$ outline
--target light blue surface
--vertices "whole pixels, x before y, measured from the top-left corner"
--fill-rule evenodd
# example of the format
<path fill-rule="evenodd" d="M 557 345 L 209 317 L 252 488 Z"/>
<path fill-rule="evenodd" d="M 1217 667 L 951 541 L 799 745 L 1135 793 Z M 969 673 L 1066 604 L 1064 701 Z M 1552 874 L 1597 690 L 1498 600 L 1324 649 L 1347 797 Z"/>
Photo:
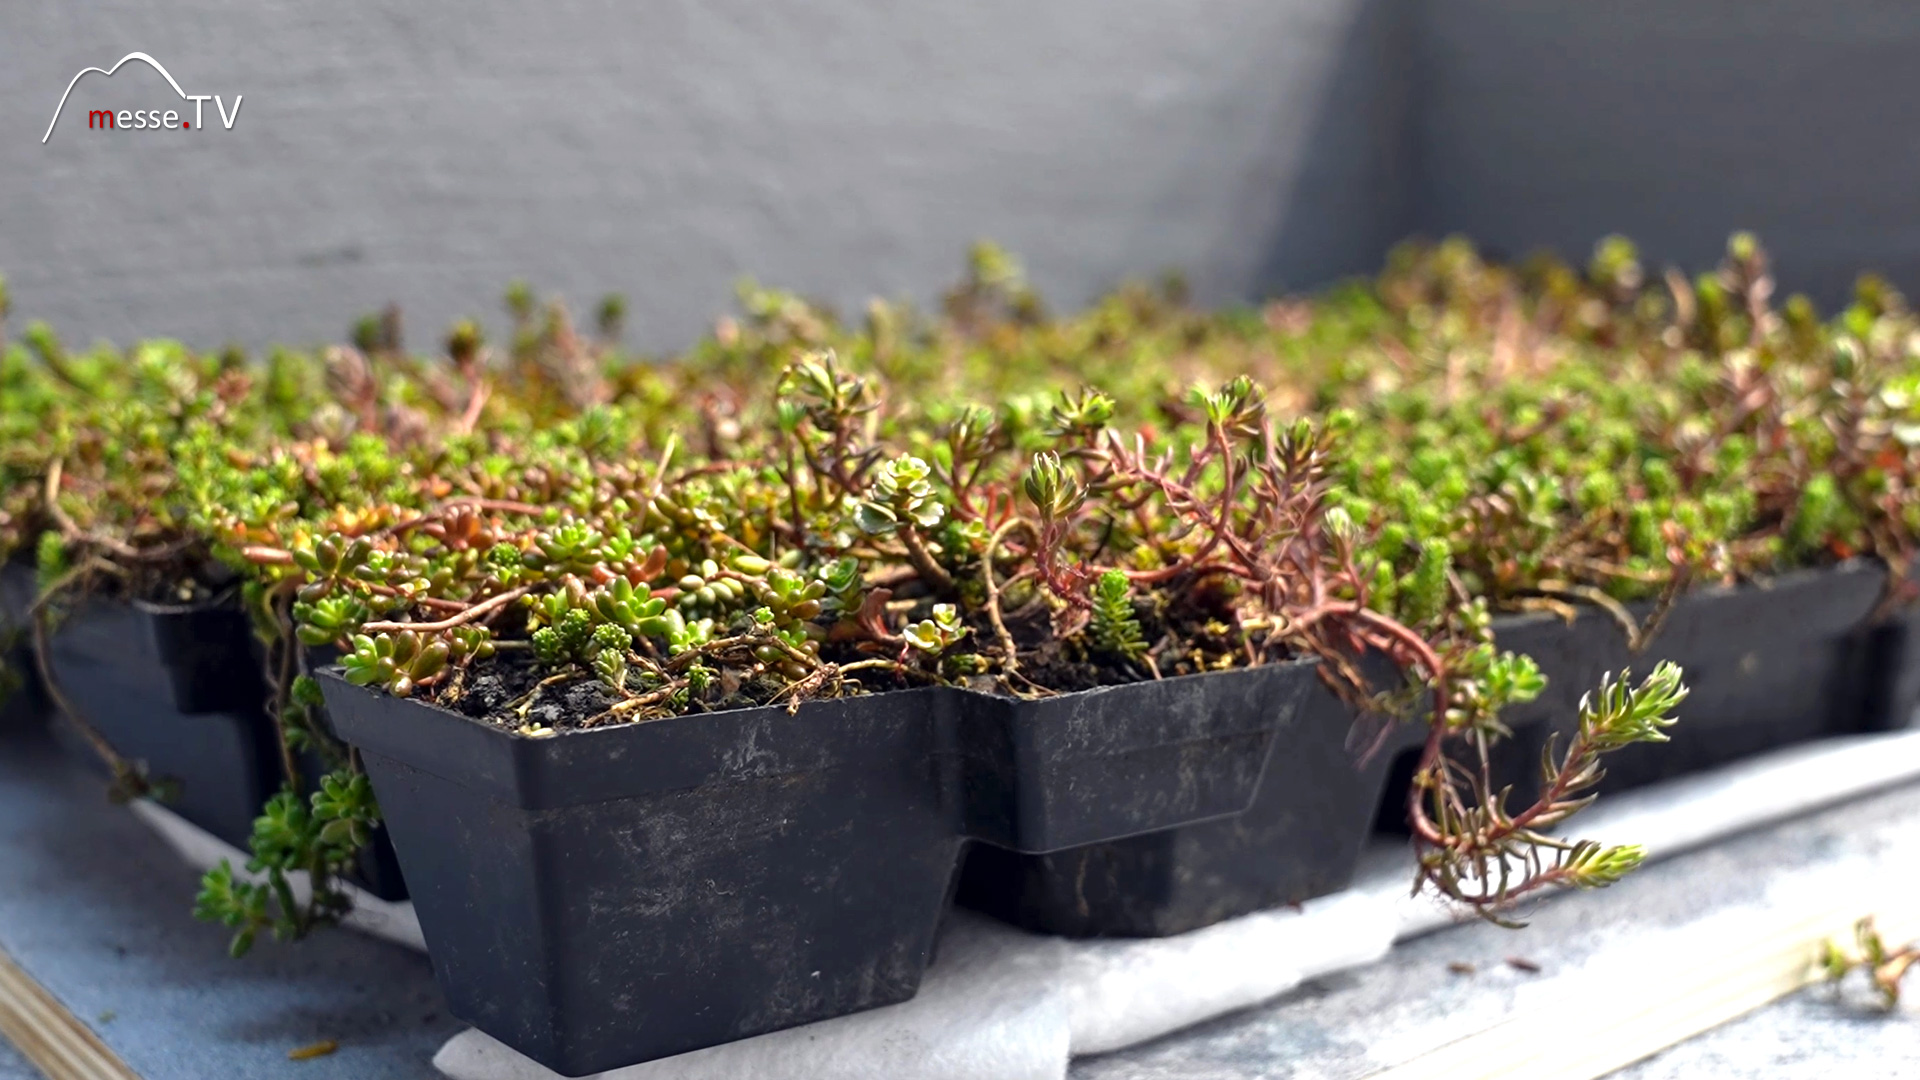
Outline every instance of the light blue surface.
<path fill-rule="evenodd" d="M 7 1043 L 0 1041 L 0 1080 L 43 1080 L 42 1074 L 29 1063 Z"/>
<path fill-rule="evenodd" d="M 40 731 L 0 732 L 0 867 L 0 946 L 104 1039 L 145 1080 L 288 1077 L 304 1080 L 425 1080 L 437 1076 L 430 1055 L 462 1025 L 447 1015 L 427 961 L 414 953 L 349 933 L 333 932 L 296 947 L 264 942 L 241 962 L 226 958 L 224 930 L 194 921 L 189 913 L 197 879 L 126 809 L 106 803 L 100 782 L 63 758 Z M 340 1043 L 336 1054 L 308 1061 L 289 1061 L 287 1051 L 324 1039 Z M 0 1080 L 36 1075 L 10 1051 L 0 1054 Z"/>

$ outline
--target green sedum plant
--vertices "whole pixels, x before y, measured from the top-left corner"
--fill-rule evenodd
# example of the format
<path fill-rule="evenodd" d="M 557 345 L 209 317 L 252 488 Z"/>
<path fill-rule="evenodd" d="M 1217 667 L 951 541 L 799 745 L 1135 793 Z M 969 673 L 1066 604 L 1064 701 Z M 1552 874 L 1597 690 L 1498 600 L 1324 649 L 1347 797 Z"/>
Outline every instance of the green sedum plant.
<path fill-rule="evenodd" d="M 1656 740 L 1685 691 L 1671 668 L 1589 694 L 1575 739 L 1545 762 L 1540 802 L 1512 809 L 1481 777 L 1504 710 L 1542 692 L 1539 668 L 1493 644 L 1496 613 L 1598 606 L 1641 645 L 1683 591 L 1871 554 L 1896 571 L 1888 605 L 1903 599 L 1919 521 L 1920 369 L 1916 318 L 1884 282 L 1864 281 L 1854 304 L 1824 323 L 1798 298 L 1777 305 L 1765 251 L 1741 235 L 1712 274 L 1650 273 L 1630 243 L 1608 239 L 1584 269 L 1549 260 L 1493 266 L 1459 240 L 1397 250 L 1379 279 L 1240 311 L 1192 310 L 1178 284 L 1124 287 L 1077 315 L 1050 317 L 1013 258 L 983 245 L 937 313 L 877 302 L 851 322 L 793 295 L 751 285 L 707 339 L 664 363 L 628 363 L 616 347 L 622 306 L 603 304 L 594 334 L 522 285 L 508 291 L 512 333 L 499 347 L 463 321 L 432 356 L 407 352 L 397 310 L 366 319 L 349 348 L 203 357 L 166 342 L 74 353 L 43 327 L 0 349 L 0 553 L 33 552 L 44 580 L 40 645 L 64 599 L 87 591 L 245 604 L 264 643 L 290 778 L 295 754 L 319 754 L 333 771 L 319 792 L 290 787 L 263 818 L 249 866 L 262 880 L 210 875 L 201 910 L 244 935 L 300 936 L 343 910 L 337 880 L 376 814 L 351 755 L 324 735 L 305 650 L 335 648 L 349 680 L 529 733 L 941 683 L 1030 696 L 1310 657 L 1377 728 L 1358 741 L 1377 750 L 1391 721 L 1425 722 L 1429 734 L 1410 808 L 1424 885 L 1495 917 L 1540 888 L 1610 884 L 1640 856 L 1558 838 L 1614 749 Z M 1405 684 L 1376 688 L 1359 673 L 1370 654 L 1393 660 Z M 101 744 L 131 794 L 152 781 Z"/>
<path fill-rule="evenodd" d="M 245 956 L 263 930 L 279 941 L 297 940 L 321 925 L 335 922 L 350 907 L 344 895 L 326 884 L 345 870 L 368 839 L 369 829 L 380 820 L 366 775 L 338 773 L 327 776 L 318 790 L 304 803 L 294 791 L 284 790 L 269 800 L 255 825 L 251 843 L 253 854 L 245 869 L 258 880 L 240 876 L 226 859 L 205 875 L 194 909 L 197 917 L 234 929 L 230 952 L 235 957 Z M 304 873 L 303 887 L 297 889 L 290 874 Z"/>
<path fill-rule="evenodd" d="M 1851 948 L 1829 941 L 1822 950 L 1821 965 L 1829 982 L 1838 984 L 1857 971 L 1864 973 L 1886 1008 L 1891 1009 L 1899 1004 L 1902 983 L 1906 975 L 1920 960 L 1920 941 L 1900 947 L 1890 947 L 1877 929 L 1872 917 L 1860 921 L 1855 928 L 1855 940 Z"/>

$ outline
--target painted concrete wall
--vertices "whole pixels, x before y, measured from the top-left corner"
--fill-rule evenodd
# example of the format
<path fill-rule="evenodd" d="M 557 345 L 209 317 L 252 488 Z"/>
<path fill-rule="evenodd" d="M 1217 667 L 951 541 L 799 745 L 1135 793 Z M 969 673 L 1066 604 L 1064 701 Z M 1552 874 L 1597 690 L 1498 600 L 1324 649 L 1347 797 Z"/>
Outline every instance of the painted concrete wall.
<path fill-rule="evenodd" d="M 1858 269 L 1885 271 L 1910 292 L 1920 290 L 1920 83 L 1913 60 L 1920 55 L 1920 10 L 1909 0 L 1608 0 L 1601 4 L 1533 0 L 1428 0 L 1419 17 L 1419 224 L 1429 232 L 1458 230 L 1513 254 L 1541 245 L 1584 257 L 1597 236 L 1616 231 L 1634 236 L 1654 258 L 1700 267 L 1717 258 L 1732 229 L 1755 228 L 1774 254 L 1785 287 L 1807 289 L 1828 304 L 1845 295 Z"/>
<path fill-rule="evenodd" d="M 1758 228 L 1780 258 L 1786 283 L 1833 301 L 1862 266 L 1920 290 L 1919 17 L 1910 0 L 1610 0 L 1602 5 L 1505 0 L 983 0 L 937 6 L 866 0 L 545 0 L 338 0 L 322 5 L 276 0 L 74 0 L 0 6 L 0 255 L 21 315 L 48 318 L 70 338 L 167 333 L 200 344 L 337 339 L 356 315 L 398 300 L 418 341 L 463 314 L 495 316 L 502 286 L 520 276 L 585 306 L 609 290 L 631 298 L 630 341 L 657 349 L 683 344 L 729 304 L 743 274 L 854 307 L 871 294 L 932 296 L 955 277 L 968 242 L 990 236 L 1021 253 L 1055 302 L 1071 307 L 1124 277 L 1183 269 L 1204 301 L 1247 298 L 1369 270 L 1401 235 L 1462 230 L 1509 254 L 1548 244 L 1578 258 L 1610 230 L 1634 234 L 1655 259 L 1707 263 L 1734 227 Z M 38 139 L 73 72 L 135 50 L 160 58 L 187 92 L 246 96 L 232 132 L 87 132 L 87 108 L 161 107 L 178 98 L 143 64 L 80 81 L 50 142 Z"/>
<path fill-rule="evenodd" d="M 724 0 L 395 0 L 178 0 L 7 4 L 0 16 L 0 265 L 10 279 L 19 316 L 47 318 L 70 339 L 167 334 L 197 343 L 337 340 L 355 315 L 398 300 L 417 341 L 462 314 L 496 315 L 503 285 L 518 275 L 585 306 L 607 290 L 630 297 L 629 341 L 657 348 L 686 342 L 729 304 L 741 274 L 854 306 L 872 294 L 931 296 L 956 276 L 969 241 L 991 236 L 1023 255 L 1042 289 L 1069 306 L 1122 279 L 1181 267 L 1205 300 L 1245 297 L 1368 269 L 1409 224 L 1406 8 L 1391 0 L 977 0 L 954 4 Z M 39 138 L 73 73 L 138 50 L 154 55 L 189 94 L 245 95 L 233 129 L 178 131 L 87 131 L 88 109 L 175 106 L 178 96 L 143 63 L 81 80 L 46 146 Z"/>

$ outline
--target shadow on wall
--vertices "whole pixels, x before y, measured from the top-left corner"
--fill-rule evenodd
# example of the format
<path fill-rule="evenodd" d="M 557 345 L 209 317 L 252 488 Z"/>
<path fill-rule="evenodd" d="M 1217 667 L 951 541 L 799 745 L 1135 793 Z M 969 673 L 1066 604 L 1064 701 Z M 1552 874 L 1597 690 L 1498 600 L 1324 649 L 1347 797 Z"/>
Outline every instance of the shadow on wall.
<path fill-rule="evenodd" d="M 1415 33 L 1421 67 L 1415 94 L 1419 183 L 1412 222 L 1424 234 L 1465 233 L 1489 249 L 1513 256 L 1543 246 L 1583 259 L 1601 235 L 1617 232 L 1636 238 L 1651 261 L 1702 268 L 1717 259 L 1731 230 L 1752 228 L 1770 248 L 1785 289 L 1807 291 L 1827 309 L 1846 296 L 1858 271 L 1876 269 L 1910 292 L 1920 289 L 1920 139 L 1912 134 L 1920 99 L 1911 59 L 1920 49 L 1920 7 L 1907 0 L 1850 0 L 1821 6 L 1798 0 L 1615 0 L 1602 4 L 1539 3 L 1534 0 L 1421 0 Z"/>
<path fill-rule="evenodd" d="M 1322 286 L 1340 278 L 1377 272 L 1388 249 L 1418 228 L 1414 216 L 1416 189 L 1416 45 L 1410 5 L 1403 0 L 1360 0 L 1343 40 L 1301 153 L 1301 167 L 1282 199 L 1268 253 L 1255 276 L 1258 296 L 1267 296 Z"/>

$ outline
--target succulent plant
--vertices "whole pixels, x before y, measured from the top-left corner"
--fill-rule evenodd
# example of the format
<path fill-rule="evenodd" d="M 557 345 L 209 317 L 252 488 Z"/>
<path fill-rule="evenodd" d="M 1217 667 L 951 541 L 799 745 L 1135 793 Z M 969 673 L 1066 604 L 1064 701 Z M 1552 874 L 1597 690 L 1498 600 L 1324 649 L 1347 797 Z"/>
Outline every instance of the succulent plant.
<path fill-rule="evenodd" d="M 597 341 L 577 335 L 565 310 L 518 284 L 508 294 L 512 340 L 491 348 L 471 322 L 444 338 L 443 354 L 412 356 L 394 311 L 368 320 L 352 346 L 253 361 L 163 343 L 70 350 L 44 326 L 0 350 L 0 553 L 33 552 L 57 597 L 93 588 L 129 595 L 207 596 L 238 582 L 281 682 L 276 708 L 292 736 L 321 746 L 296 644 L 345 648 L 351 681 L 458 706 L 480 672 L 528 673 L 528 699 L 597 681 L 612 705 L 581 724 L 965 680 L 1010 694 L 1061 692 L 1304 656 L 1330 658 L 1344 693 L 1368 696 L 1347 662 L 1367 651 L 1396 660 L 1414 690 L 1433 690 L 1415 834 L 1426 882 L 1482 911 L 1549 884 L 1604 885 L 1632 867 L 1630 850 L 1555 846 L 1536 830 L 1578 805 L 1596 760 L 1627 742 L 1655 741 L 1680 686 L 1670 671 L 1608 683 L 1552 766 L 1541 805 L 1515 809 L 1447 760 L 1498 738 L 1500 711 L 1541 692 L 1538 668 L 1499 651 L 1493 614 L 1585 604 L 1613 613 L 1637 643 L 1653 630 L 1624 603 L 1866 554 L 1904 570 L 1920 533 L 1920 321 L 1884 282 L 1864 280 L 1854 303 L 1823 323 L 1809 302 L 1776 304 L 1765 250 L 1739 235 L 1715 272 L 1691 279 L 1645 267 L 1631 243 L 1605 240 L 1583 269 L 1544 259 L 1509 268 L 1484 261 L 1464 240 L 1398 249 L 1378 280 L 1255 309 L 1199 312 L 1177 287 L 1125 286 L 1083 312 L 1050 319 L 1013 259 L 990 246 L 936 315 L 872 304 L 856 326 L 788 293 L 742 290 L 743 315 L 663 364 L 619 364 L 618 304 L 602 308 Z M 228 874 L 206 909 L 239 931 L 323 925 L 334 908 L 325 878 L 354 824 L 312 826 L 320 807 L 293 788 L 255 850 L 263 865 L 316 866 L 321 876 L 305 916 Z M 329 823 L 362 819 L 323 786 Z"/>

